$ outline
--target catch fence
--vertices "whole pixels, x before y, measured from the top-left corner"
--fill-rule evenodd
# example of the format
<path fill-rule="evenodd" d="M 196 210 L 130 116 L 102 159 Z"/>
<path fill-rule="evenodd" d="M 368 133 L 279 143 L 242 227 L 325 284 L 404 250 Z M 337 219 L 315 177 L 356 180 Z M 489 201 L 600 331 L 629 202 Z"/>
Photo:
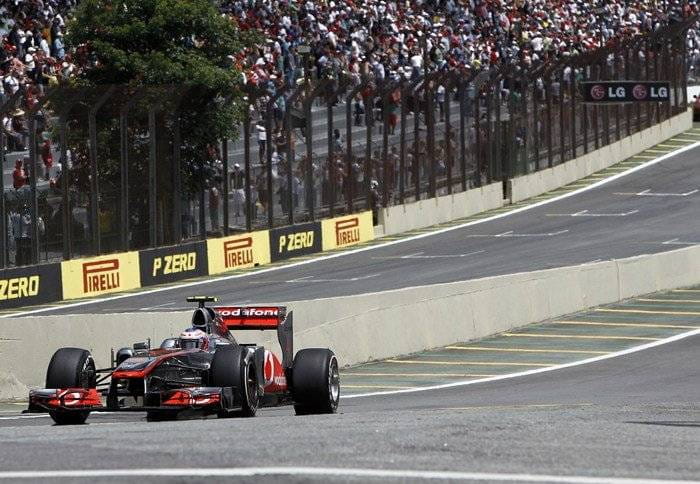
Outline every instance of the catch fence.
<path fill-rule="evenodd" d="M 467 69 L 439 71 L 409 79 L 385 80 L 341 74 L 273 92 L 253 87 L 246 88 L 244 103 L 221 97 L 212 99 L 207 112 L 192 111 L 193 88 L 107 86 L 89 89 L 57 88 L 32 101 L 19 92 L 0 108 L 0 116 L 20 115 L 25 122 L 12 131 L 0 128 L 0 159 L 3 167 L 4 189 L 0 204 L 0 268 L 181 243 L 186 241 L 280 226 L 460 192 L 529 173 L 549 168 L 617 141 L 686 110 L 688 62 L 684 38 L 694 18 L 584 54 L 541 61 L 535 65 L 513 64 L 476 71 Z M 672 101 L 662 104 L 590 105 L 582 103 L 578 84 L 586 80 L 669 80 Z M 202 156 L 189 141 L 197 135 L 197 120 L 234 104 L 242 109 L 243 122 L 236 141 L 226 140 L 209 145 Z M 27 183 L 19 187 L 13 170 L 18 159 Z"/>

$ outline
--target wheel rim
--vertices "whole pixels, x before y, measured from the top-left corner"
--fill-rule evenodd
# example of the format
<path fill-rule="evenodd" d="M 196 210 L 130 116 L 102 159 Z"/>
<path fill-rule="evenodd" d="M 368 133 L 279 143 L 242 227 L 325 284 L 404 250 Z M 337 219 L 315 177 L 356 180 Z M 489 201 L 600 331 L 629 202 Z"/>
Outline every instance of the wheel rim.
<path fill-rule="evenodd" d="M 336 357 L 332 357 L 329 366 L 328 385 L 331 401 L 334 405 L 338 403 L 340 392 L 340 382 L 338 365 Z"/>
<path fill-rule="evenodd" d="M 79 377 L 79 382 L 82 388 L 89 389 L 94 387 L 95 373 L 95 368 L 94 363 L 91 357 L 86 358 L 86 359 L 82 369 L 81 369 Z"/>
<path fill-rule="evenodd" d="M 255 369 L 248 365 L 246 368 L 246 390 L 247 398 L 250 408 L 253 409 L 257 407 L 258 398 L 257 387 L 257 382 L 255 376 Z"/>

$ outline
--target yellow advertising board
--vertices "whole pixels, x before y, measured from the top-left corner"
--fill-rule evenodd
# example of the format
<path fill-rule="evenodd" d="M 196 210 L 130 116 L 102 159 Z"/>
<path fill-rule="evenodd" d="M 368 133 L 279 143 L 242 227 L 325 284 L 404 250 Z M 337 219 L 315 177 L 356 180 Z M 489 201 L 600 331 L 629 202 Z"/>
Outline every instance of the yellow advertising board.
<path fill-rule="evenodd" d="M 221 238 L 207 240 L 208 274 L 214 274 L 263 265 L 270 263 L 269 231 L 265 230 Z"/>
<path fill-rule="evenodd" d="M 359 243 L 368 241 L 374 239 L 374 230 L 371 211 L 339 217 L 322 221 L 322 238 L 324 251 L 351 246 Z"/>
<path fill-rule="evenodd" d="M 93 258 L 65 261 L 61 263 L 61 274 L 64 299 L 73 299 L 94 296 L 138 288 L 141 286 L 140 279 L 138 252 L 127 252 L 107 255 Z"/>

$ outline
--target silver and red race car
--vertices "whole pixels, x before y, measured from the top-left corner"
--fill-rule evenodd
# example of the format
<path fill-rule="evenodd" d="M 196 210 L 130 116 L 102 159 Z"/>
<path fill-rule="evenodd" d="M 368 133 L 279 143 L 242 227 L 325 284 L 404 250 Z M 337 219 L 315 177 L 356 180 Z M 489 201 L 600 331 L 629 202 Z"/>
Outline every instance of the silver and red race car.
<path fill-rule="evenodd" d="M 113 354 L 111 368 L 97 369 L 91 355 L 86 349 L 62 348 L 56 351 L 48 366 L 45 389 L 31 391 L 29 397 L 29 412 L 48 412 L 57 424 L 83 424 L 92 411 L 145 411 L 149 420 L 168 420 L 187 415 L 217 415 L 221 418 L 238 416 L 253 417 L 259 407 L 292 404 L 297 415 L 333 413 L 337 410 L 340 392 L 338 359 L 330 349 L 310 348 L 293 353 L 293 314 L 284 307 L 207 307 L 206 302 L 214 302 L 217 298 L 198 296 L 187 300 L 199 304 L 193 315 L 191 326 L 178 337 L 165 339 L 159 348 L 150 348 L 150 342 L 134 344 L 132 348 L 123 348 Z M 229 330 L 276 330 L 282 353 L 282 360 L 262 346 L 238 343 Z"/>

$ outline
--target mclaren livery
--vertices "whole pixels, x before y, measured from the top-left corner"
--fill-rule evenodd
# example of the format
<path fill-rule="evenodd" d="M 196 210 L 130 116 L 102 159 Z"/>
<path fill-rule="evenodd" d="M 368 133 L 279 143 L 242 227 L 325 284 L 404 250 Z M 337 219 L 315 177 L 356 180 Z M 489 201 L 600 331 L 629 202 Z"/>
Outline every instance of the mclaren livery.
<path fill-rule="evenodd" d="M 192 316 L 192 324 L 177 337 L 164 340 L 159 348 L 150 348 L 150 342 L 134 344 L 132 348 L 123 348 L 113 354 L 111 368 L 97 369 L 90 352 L 76 348 L 60 348 L 53 356 L 48 366 L 45 389 L 30 391 L 29 412 L 48 412 L 57 424 L 80 424 L 85 422 L 91 411 L 145 411 L 149 420 L 170 420 L 182 415 L 216 415 L 221 418 L 238 416 L 253 417 L 260 406 L 293 405 L 297 414 L 336 413 L 340 392 L 338 362 L 332 350 L 317 348 L 303 349 L 293 354 L 293 314 L 284 307 L 207 307 L 205 303 L 217 300 L 210 297 L 191 297 L 187 301 L 199 303 Z M 238 343 L 229 330 L 276 330 L 281 348 L 281 359 L 262 346 Z"/>

